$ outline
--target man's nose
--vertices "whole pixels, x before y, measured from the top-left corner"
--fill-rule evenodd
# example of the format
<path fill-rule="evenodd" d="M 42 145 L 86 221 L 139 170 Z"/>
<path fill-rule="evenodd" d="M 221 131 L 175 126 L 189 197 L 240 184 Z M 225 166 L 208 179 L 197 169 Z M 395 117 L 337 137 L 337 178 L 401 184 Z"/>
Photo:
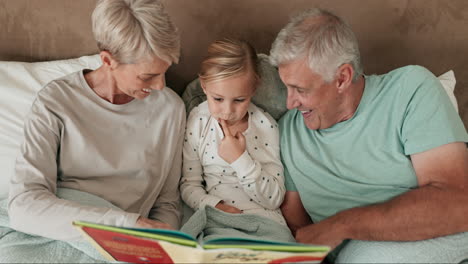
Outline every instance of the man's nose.
<path fill-rule="evenodd" d="M 290 110 L 298 107 L 300 104 L 299 100 L 297 99 L 296 92 L 292 89 L 288 89 L 287 94 L 287 100 L 286 105 L 287 103 L 287 108 Z"/>

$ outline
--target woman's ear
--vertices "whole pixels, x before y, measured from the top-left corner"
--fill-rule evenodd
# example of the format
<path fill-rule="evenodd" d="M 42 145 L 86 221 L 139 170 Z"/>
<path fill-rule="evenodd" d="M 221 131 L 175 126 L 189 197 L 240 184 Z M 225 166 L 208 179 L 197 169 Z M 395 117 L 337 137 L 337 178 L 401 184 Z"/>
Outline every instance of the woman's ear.
<path fill-rule="evenodd" d="M 111 69 L 115 69 L 118 64 L 118 62 L 113 58 L 112 54 L 108 51 L 101 51 L 100 53 L 100 57 L 103 64 L 103 66 L 109 67 Z"/>

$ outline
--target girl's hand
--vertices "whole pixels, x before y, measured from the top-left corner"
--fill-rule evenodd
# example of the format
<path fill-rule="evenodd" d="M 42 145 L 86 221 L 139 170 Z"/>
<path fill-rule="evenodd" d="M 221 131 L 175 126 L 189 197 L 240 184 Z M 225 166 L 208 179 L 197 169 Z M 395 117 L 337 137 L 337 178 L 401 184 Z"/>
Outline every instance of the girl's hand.
<path fill-rule="evenodd" d="M 241 132 L 237 132 L 235 136 L 232 135 L 226 122 L 226 121 L 221 119 L 220 122 L 224 135 L 224 137 L 218 147 L 218 155 L 224 160 L 230 164 L 237 160 L 244 152 L 246 149 L 246 141 L 244 136 Z"/>
<path fill-rule="evenodd" d="M 239 214 L 243 213 L 242 212 L 241 210 L 235 207 L 228 205 L 224 204 L 223 200 L 214 207 L 228 213 Z"/>

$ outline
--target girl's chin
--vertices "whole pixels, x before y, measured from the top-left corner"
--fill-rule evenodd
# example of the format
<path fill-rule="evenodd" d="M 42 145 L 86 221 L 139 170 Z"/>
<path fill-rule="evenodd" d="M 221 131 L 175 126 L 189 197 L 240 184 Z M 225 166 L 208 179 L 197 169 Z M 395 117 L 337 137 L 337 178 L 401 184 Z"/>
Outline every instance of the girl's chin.
<path fill-rule="evenodd" d="M 221 122 L 223 120 L 228 124 L 230 124 L 228 125 L 234 124 L 238 122 L 238 120 L 230 120 L 219 118 L 217 118 L 218 122 Z"/>

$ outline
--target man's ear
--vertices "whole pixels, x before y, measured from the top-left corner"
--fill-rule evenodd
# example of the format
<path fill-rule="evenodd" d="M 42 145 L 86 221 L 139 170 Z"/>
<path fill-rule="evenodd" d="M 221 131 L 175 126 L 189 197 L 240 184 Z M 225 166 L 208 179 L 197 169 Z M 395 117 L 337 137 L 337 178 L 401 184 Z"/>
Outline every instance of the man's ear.
<path fill-rule="evenodd" d="M 118 63 L 114 58 L 110 52 L 106 51 L 101 51 L 100 53 L 100 57 L 103 64 L 103 66 L 108 67 L 112 70 L 116 68 L 118 64 Z"/>
<path fill-rule="evenodd" d="M 354 72 L 353 66 L 349 63 L 345 63 L 338 68 L 337 73 L 337 77 L 336 79 L 338 91 L 340 93 L 344 92 L 350 85 L 352 83 Z"/>

